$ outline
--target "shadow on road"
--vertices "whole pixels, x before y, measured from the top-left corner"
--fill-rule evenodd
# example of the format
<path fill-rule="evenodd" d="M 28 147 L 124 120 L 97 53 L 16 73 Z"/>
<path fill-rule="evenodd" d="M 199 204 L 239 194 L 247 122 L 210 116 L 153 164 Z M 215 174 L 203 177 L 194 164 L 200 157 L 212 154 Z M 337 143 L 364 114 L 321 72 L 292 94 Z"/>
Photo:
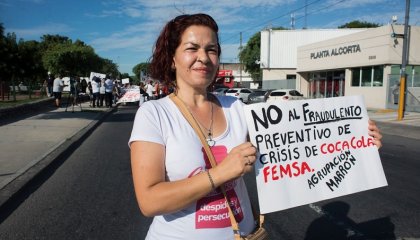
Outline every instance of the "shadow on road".
<path fill-rule="evenodd" d="M 314 220 L 307 229 L 306 233 L 305 240 L 335 240 L 348 239 L 355 240 L 374 239 L 389 240 L 396 239 L 394 232 L 394 225 L 389 217 L 380 218 L 365 222 L 357 223 L 348 217 L 350 207 L 347 203 L 340 201 L 335 201 L 322 206 L 323 216 Z"/>

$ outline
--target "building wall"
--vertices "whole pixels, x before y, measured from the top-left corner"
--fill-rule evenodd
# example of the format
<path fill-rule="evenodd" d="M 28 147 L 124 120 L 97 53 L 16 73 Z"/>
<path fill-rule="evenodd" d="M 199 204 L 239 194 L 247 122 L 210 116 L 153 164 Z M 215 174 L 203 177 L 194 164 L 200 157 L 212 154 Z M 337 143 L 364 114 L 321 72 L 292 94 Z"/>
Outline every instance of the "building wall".
<path fill-rule="evenodd" d="M 263 69 L 262 74 L 263 74 L 262 78 L 264 79 L 262 80 L 282 80 L 287 78 L 287 75 L 296 75 L 296 69 Z"/>
<path fill-rule="evenodd" d="M 389 108 L 391 98 L 389 76 L 391 72 L 391 65 L 401 65 L 402 59 L 404 25 L 387 25 L 378 28 L 358 29 L 352 32 L 342 32 L 331 30 L 291 30 L 287 31 L 273 30 L 261 31 L 261 49 L 260 64 L 263 74 L 263 85 L 265 80 L 284 80 L 288 74 L 296 74 L 296 89 L 308 97 L 310 86 L 310 74 L 314 72 L 345 70 L 345 83 L 344 96 L 363 95 L 368 108 Z M 384 66 L 383 86 L 362 86 L 352 87 L 352 68 L 370 67 L 373 66 Z M 409 56 L 408 65 L 420 66 L 420 27 L 411 25 L 409 35 Z M 397 37 L 391 37 L 394 33 Z M 417 91 L 409 90 L 415 93 Z"/>
<path fill-rule="evenodd" d="M 251 75 L 247 72 L 242 69 L 242 73 L 240 70 L 240 64 L 238 63 L 220 63 L 219 68 L 221 70 L 225 69 L 230 70 L 232 70 L 232 74 L 234 77 L 234 81 L 237 82 L 241 82 L 239 81 L 246 82 L 251 82 L 252 80 Z"/>
<path fill-rule="evenodd" d="M 332 69 L 389 64 L 401 64 L 402 58 L 402 38 L 392 38 L 391 34 L 394 28 L 396 34 L 403 34 L 404 30 L 402 25 L 392 26 L 388 25 L 382 27 L 369 29 L 362 32 L 352 34 L 342 37 L 327 40 L 320 42 L 298 47 L 297 62 L 297 71 L 300 72 Z M 410 44 L 410 64 L 416 65 L 420 63 L 419 55 L 420 57 L 419 47 L 414 44 Z M 411 42 L 416 42 L 415 38 L 420 39 L 419 27 L 415 27 L 411 35 Z"/>
<path fill-rule="evenodd" d="M 301 75 L 306 75 L 311 72 L 324 71 L 339 69 L 345 69 L 345 96 L 356 95 L 364 95 L 366 106 L 370 108 L 385 108 L 389 107 L 388 99 L 390 99 L 388 88 L 390 89 L 388 78 L 391 71 L 391 65 L 400 65 L 402 61 L 402 49 L 403 38 L 399 37 L 395 38 L 391 37 L 391 33 L 403 34 L 404 30 L 402 25 L 393 26 L 389 25 L 370 29 L 365 31 L 341 37 L 299 47 L 297 56 L 298 56 L 297 72 Z M 351 68 L 354 68 L 379 65 L 384 66 L 383 82 L 383 86 L 368 87 L 351 87 L 352 77 Z M 420 65 L 420 44 L 416 44 L 420 38 L 420 27 L 411 27 L 410 39 L 409 37 L 410 44 L 409 65 Z M 304 85 L 301 80 L 300 90 L 303 92 L 309 91 L 309 85 Z"/>
<path fill-rule="evenodd" d="M 297 48 L 304 45 L 342 36 L 362 31 L 366 29 L 329 29 L 283 30 L 270 30 L 261 31 L 260 61 L 260 67 L 263 69 L 288 69 L 297 67 Z"/>

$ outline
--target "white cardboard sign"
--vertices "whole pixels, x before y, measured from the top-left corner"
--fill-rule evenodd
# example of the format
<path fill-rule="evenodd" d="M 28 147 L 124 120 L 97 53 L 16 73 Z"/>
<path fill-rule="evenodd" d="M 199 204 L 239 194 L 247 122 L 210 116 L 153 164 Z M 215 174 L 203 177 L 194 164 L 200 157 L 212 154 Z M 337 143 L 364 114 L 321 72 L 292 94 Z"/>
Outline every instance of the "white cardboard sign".
<path fill-rule="evenodd" d="M 292 101 L 280 101 L 265 103 L 251 104 L 244 107 L 251 141 L 259 149 L 255 168 L 260 208 L 261 213 L 268 213 L 345 195 L 388 185 L 383 170 L 377 148 L 368 134 L 368 116 L 364 104 L 362 96 L 343 97 Z"/>
<path fill-rule="evenodd" d="M 124 95 L 119 99 L 117 103 L 128 102 L 135 102 L 140 100 L 140 87 L 135 85 L 123 89 L 124 93 Z"/>

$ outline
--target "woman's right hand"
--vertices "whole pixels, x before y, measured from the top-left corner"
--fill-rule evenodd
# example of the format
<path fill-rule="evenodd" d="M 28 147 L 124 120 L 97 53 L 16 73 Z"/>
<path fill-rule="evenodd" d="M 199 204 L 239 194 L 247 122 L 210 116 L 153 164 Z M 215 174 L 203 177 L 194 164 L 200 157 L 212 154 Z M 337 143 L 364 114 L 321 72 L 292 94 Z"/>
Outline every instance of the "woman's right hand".
<path fill-rule="evenodd" d="M 225 182 L 240 177 L 249 172 L 253 169 L 253 165 L 256 160 L 256 149 L 250 142 L 246 142 L 233 148 L 228 154 L 222 162 L 217 165 L 213 170 L 218 176 L 222 182 Z"/>

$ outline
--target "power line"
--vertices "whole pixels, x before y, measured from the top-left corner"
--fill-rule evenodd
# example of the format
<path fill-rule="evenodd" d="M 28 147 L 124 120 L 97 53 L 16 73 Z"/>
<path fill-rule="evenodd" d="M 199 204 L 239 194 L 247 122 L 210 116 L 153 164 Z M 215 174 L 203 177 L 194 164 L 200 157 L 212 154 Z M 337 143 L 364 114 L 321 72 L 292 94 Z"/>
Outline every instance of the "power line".
<path fill-rule="evenodd" d="M 292 10 L 284 14 L 274 18 L 268 20 L 262 23 L 251 26 L 250 27 L 245 29 L 239 32 L 246 32 L 250 30 L 257 28 L 255 27 L 260 27 L 266 25 L 271 22 L 278 19 L 282 18 L 286 16 L 290 16 L 290 14 L 305 8 L 306 7 L 316 3 L 322 0 L 316 0 L 312 2 L 303 6 Z M 231 37 L 226 39 L 222 39 L 223 41 L 224 42 L 225 42 L 236 37 L 237 36 L 233 36 Z"/>
<path fill-rule="evenodd" d="M 318 0 L 311 2 L 301 7 L 297 8 L 277 17 L 268 20 L 260 24 L 255 25 L 248 28 L 240 32 L 244 33 L 245 32 L 260 26 L 266 25 L 266 24 L 271 22 L 274 20 L 282 18 L 286 16 L 299 10 L 303 9 L 320 1 L 321 0 Z M 303 18 L 305 18 L 305 22 L 308 15 L 312 15 L 313 14 L 332 7 L 346 1 L 347 0 L 341 0 L 331 4 L 317 9 L 309 12 L 310 13 L 305 13 L 305 15 L 300 17 L 294 18 L 295 23 L 296 25 L 297 20 L 299 20 Z M 236 36 L 233 36 L 226 39 L 223 39 L 222 42 L 227 42 L 228 40 L 236 38 Z M 284 25 L 288 23 L 283 21 L 280 25 L 279 23 L 280 27 L 282 24 Z M 243 33 L 242 37 L 245 35 Z M 306 27 L 306 22 L 305 25 Z"/>

